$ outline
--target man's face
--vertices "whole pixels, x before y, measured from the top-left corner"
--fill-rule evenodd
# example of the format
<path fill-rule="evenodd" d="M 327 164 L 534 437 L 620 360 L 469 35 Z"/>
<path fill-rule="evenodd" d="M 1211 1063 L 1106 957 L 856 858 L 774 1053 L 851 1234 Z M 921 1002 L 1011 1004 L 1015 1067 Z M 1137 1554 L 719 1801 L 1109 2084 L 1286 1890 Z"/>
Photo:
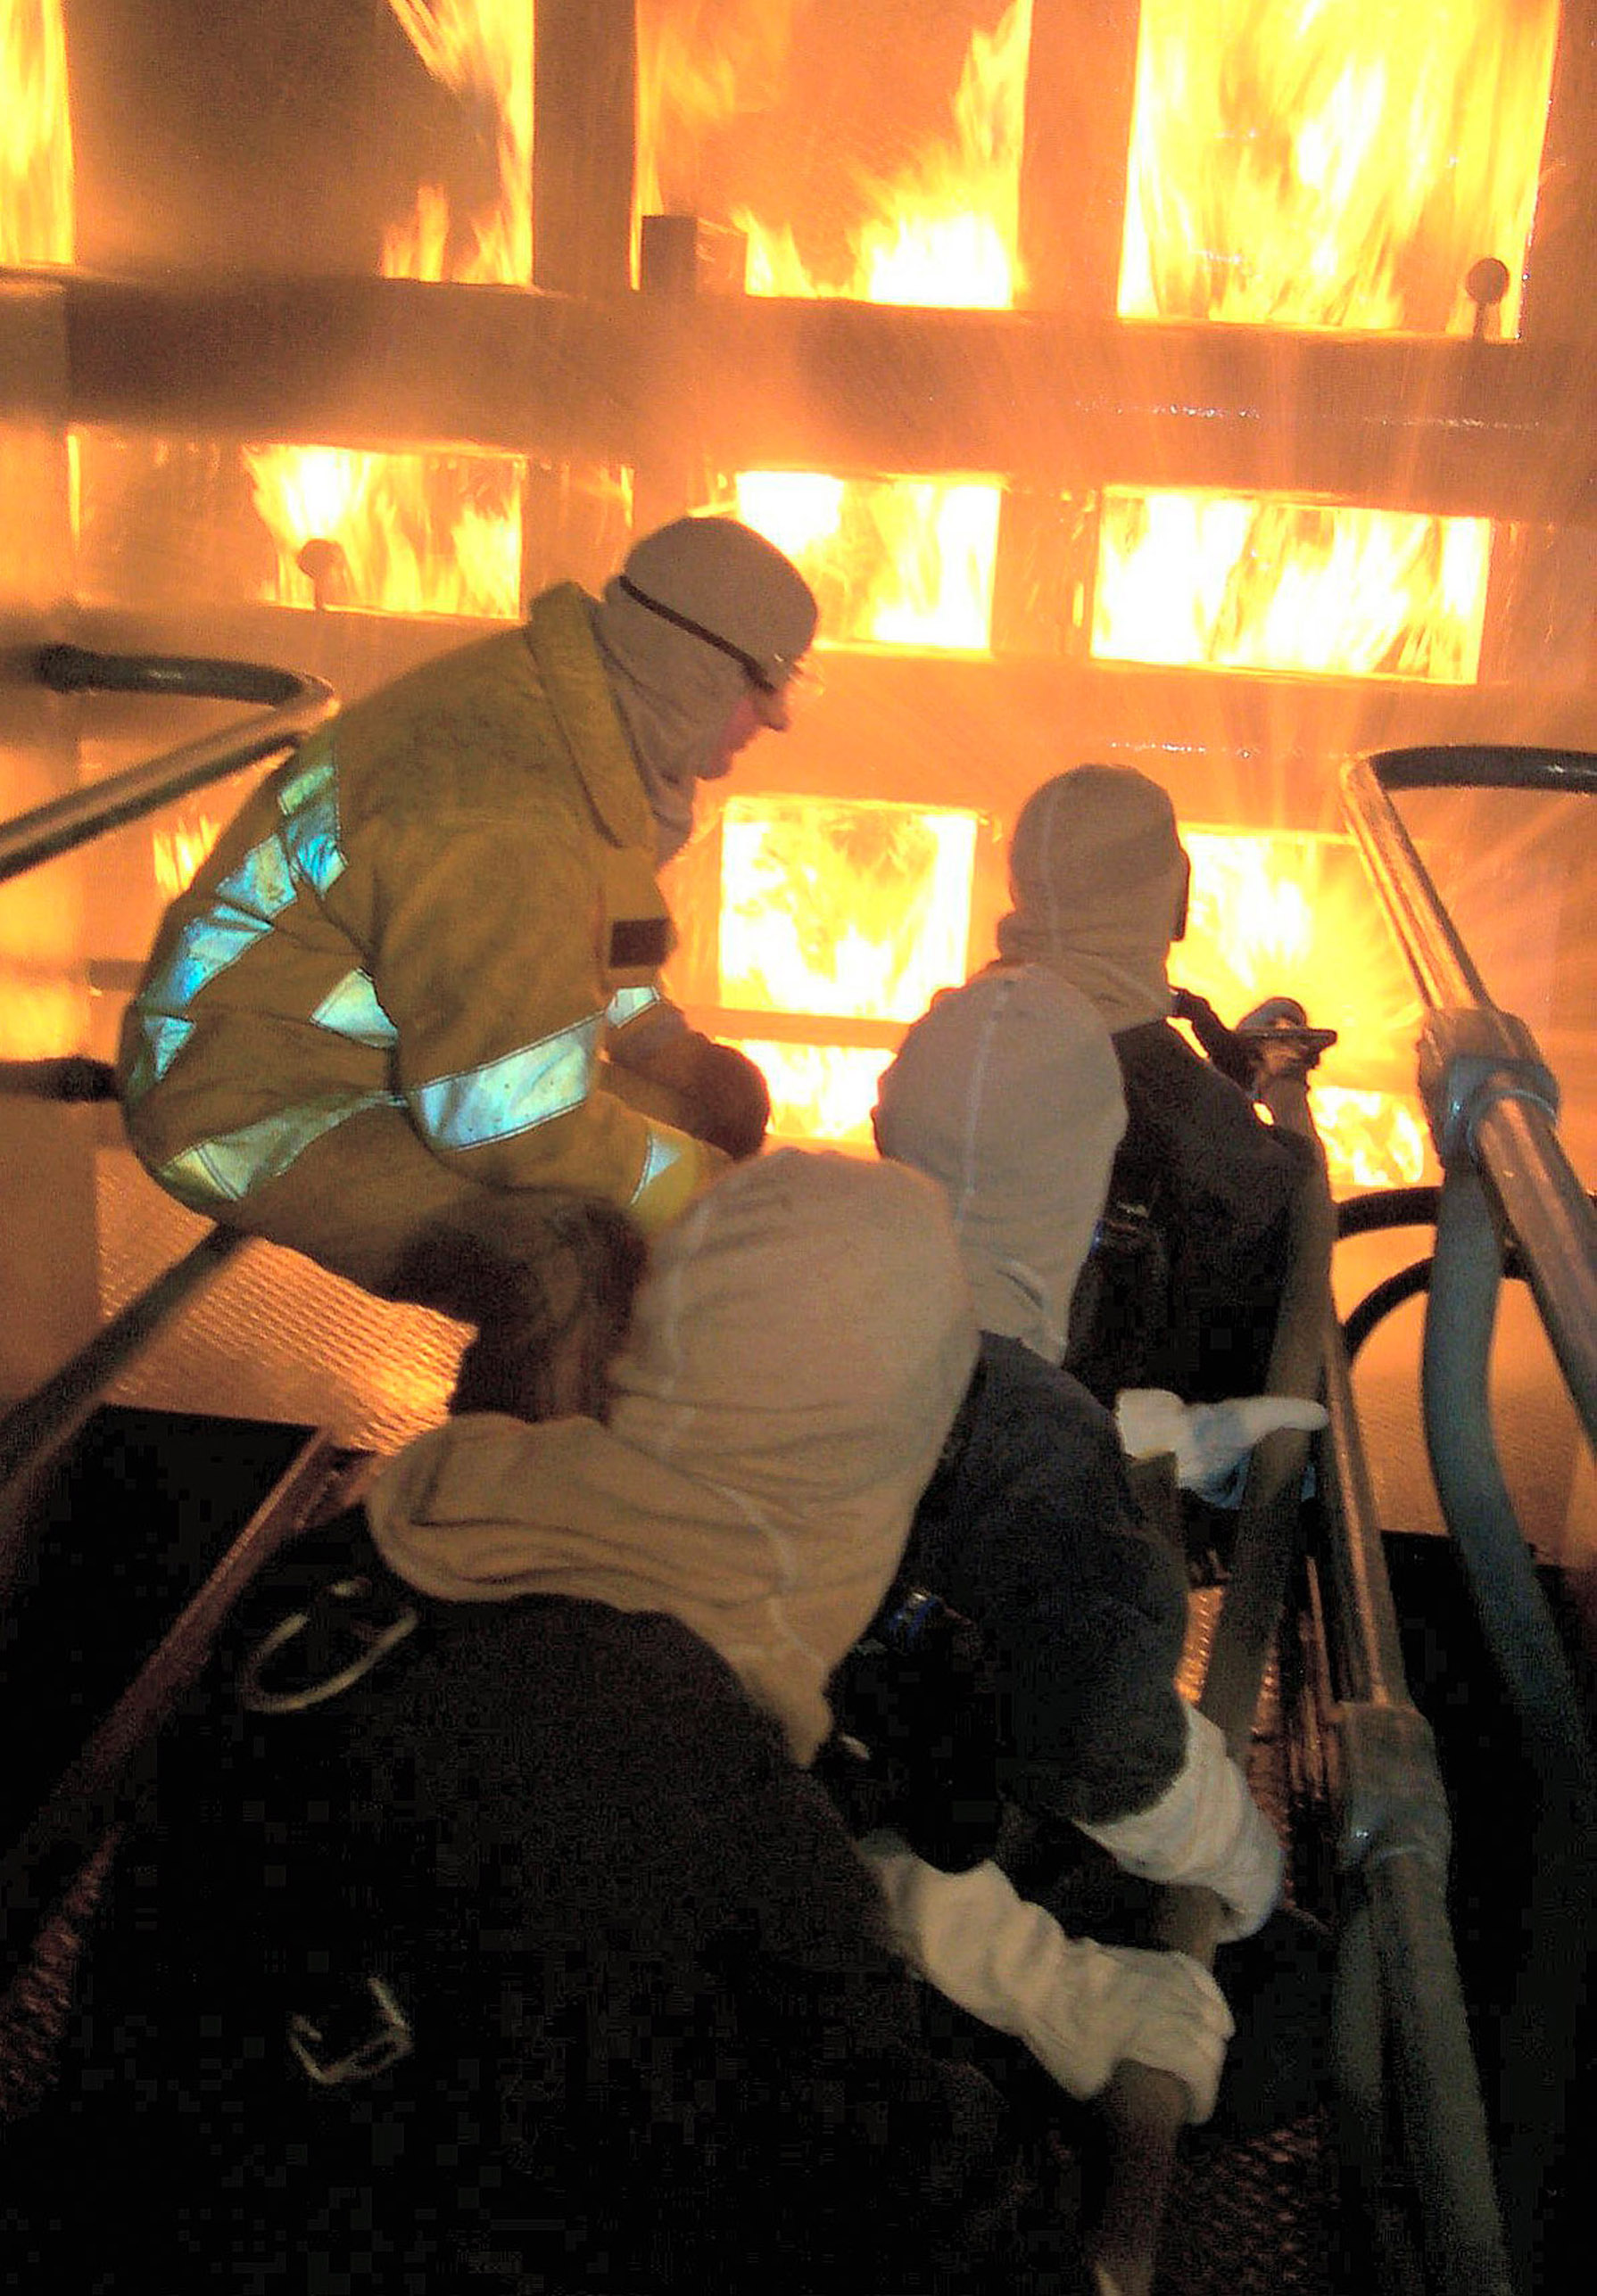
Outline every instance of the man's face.
<path fill-rule="evenodd" d="M 786 731 L 789 720 L 785 693 L 782 689 L 774 693 L 750 685 L 737 701 L 728 717 L 720 741 L 710 761 L 701 770 L 700 779 L 721 779 L 730 771 L 736 757 L 763 729 Z"/>

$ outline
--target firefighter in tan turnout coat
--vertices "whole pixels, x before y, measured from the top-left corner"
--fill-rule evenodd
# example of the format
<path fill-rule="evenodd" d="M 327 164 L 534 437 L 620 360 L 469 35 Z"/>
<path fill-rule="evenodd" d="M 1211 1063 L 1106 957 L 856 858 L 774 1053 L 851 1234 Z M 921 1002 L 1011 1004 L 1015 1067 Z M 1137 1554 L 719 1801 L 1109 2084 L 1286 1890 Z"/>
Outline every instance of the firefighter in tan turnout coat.
<path fill-rule="evenodd" d="M 384 1296 L 426 1298 L 406 1270 L 413 1238 L 443 1221 L 498 1235 L 509 1259 L 537 1248 L 540 1190 L 582 1191 L 625 1208 L 647 1235 L 670 1223 L 718 1169 L 759 1146 L 769 1107 L 762 1078 L 741 1055 L 692 1031 L 658 985 L 674 933 L 655 873 L 688 837 L 697 780 L 721 776 L 761 726 L 785 727 L 789 681 L 815 635 L 811 591 L 781 552 L 734 520 L 681 519 L 639 541 L 599 600 L 568 582 L 537 596 L 525 624 L 434 659 L 345 710 L 257 789 L 165 920 L 124 1024 L 119 1070 L 131 1142 L 160 1185 L 195 1210 L 286 1245 Z"/>

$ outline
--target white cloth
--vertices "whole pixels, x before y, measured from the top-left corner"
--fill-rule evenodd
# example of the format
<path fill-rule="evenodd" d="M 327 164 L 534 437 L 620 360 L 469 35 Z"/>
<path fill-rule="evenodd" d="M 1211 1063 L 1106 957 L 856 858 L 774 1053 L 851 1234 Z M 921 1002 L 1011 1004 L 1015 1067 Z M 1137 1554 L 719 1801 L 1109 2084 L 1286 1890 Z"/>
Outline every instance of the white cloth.
<path fill-rule="evenodd" d="M 1097 2095 L 1121 2062 L 1130 2061 L 1173 2074 L 1188 2090 L 1191 2120 L 1203 2121 L 1212 2113 L 1232 2019 L 1211 1973 L 1186 1954 L 1107 1945 L 1067 1936 L 1044 1908 L 1021 1898 L 1002 1870 L 989 1861 L 964 1873 L 950 1874 L 924 1862 L 891 1832 L 868 1835 L 859 1846 L 882 1892 L 895 1941 L 908 1961 L 947 1997 L 994 2028 L 1017 2036 L 1063 2088 L 1080 2100 Z"/>
<path fill-rule="evenodd" d="M 876 1609 L 898 1567 L 914 1510 L 968 1384 L 978 1342 L 967 1290 L 941 1192 L 914 1172 L 834 1153 L 778 1150 L 732 1168 L 654 1243 L 626 1348 L 614 1368 L 610 1424 L 573 1417 L 535 1425 L 495 1414 L 467 1415 L 418 1438 L 385 1466 L 366 1499 L 376 1546 L 400 1578 L 440 1599 L 484 1601 L 550 1592 L 675 1616 L 722 1653 L 761 1706 L 782 1722 L 796 1760 L 810 1761 L 830 1726 L 825 1681 Z"/>
<path fill-rule="evenodd" d="M 1328 1414 L 1317 1400 L 1270 1395 L 1229 1400 L 1212 1404 L 1187 1404 L 1168 1390 L 1128 1388 L 1117 1396 L 1114 1413 L 1123 1448 L 1131 1459 L 1173 1453 L 1179 1486 L 1212 1500 L 1227 1500 L 1236 1493 L 1237 1472 L 1256 1444 L 1270 1433 L 1289 1429 L 1310 1433 L 1326 1426 Z"/>
<path fill-rule="evenodd" d="M 1119 1065 L 1108 1032 L 1086 997 L 1041 966 L 995 966 L 939 997 L 910 1030 L 881 1079 L 873 1122 L 881 1154 L 914 1167 L 937 1181 L 947 1193 L 981 1328 L 1018 1339 L 1051 1364 L 1064 1355 L 1072 1295 L 1106 1199 L 1112 1160 L 1127 1121 Z"/>
<path fill-rule="evenodd" d="M 1228 1942 L 1250 1936 L 1262 1927 L 1278 1901 L 1284 1860 L 1279 1840 L 1251 1795 L 1241 1770 L 1229 1756 L 1223 1735 L 1213 1722 L 1187 1703 L 1187 1756 L 1175 1780 L 1149 1809 L 1105 1822 L 1077 1821 L 1080 1830 L 1108 1850 L 1126 1871 L 1149 1879 L 1210 1888 L 1228 1909 L 1221 1937 Z"/>

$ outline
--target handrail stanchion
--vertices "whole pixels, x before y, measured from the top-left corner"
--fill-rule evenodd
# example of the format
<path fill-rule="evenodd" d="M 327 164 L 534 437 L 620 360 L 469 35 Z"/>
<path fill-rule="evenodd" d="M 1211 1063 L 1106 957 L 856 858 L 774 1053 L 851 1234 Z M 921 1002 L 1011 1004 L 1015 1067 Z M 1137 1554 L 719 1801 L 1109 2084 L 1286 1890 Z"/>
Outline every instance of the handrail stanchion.
<path fill-rule="evenodd" d="M 1267 1437 L 1252 1454 L 1238 1522 L 1231 1574 L 1218 1620 L 1199 1705 L 1226 1735 L 1232 1755 L 1245 1763 L 1252 1727 L 1300 1537 L 1301 1495 L 1310 1448 L 1308 1436 L 1287 1429 Z M 1173 2077 L 1134 2063 L 1121 2063 L 1103 2094 L 1112 2140 L 1107 2186 L 1090 2247 L 1125 2296 L 1148 2296 L 1187 2096 Z M 1273 1078 L 1267 1091 L 1275 1119 L 1306 1135 L 1316 1156 L 1300 1183 L 1295 1201 L 1288 1262 L 1266 1386 L 1271 1393 L 1312 1396 L 1318 1392 L 1324 1336 L 1330 1313 L 1329 1261 L 1336 1222 L 1324 1162 L 1301 1078 Z M 1219 1936 L 1221 1904 L 1207 1889 L 1173 1888 L 1165 1891 L 1158 1929 L 1163 1943 L 1211 1964 Z"/>
<path fill-rule="evenodd" d="M 1343 2160 L 1372 2219 L 1385 2118 L 1378 2058 L 1372 2057 L 1370 1979 L 1376 1978 L 1376 2015 L 1391 2043 L 1406 2157 L 1412 2166 L 1429 2285 L 1442 2296 L 1505 2296 L 1512 2287 L 1485 2111 L 1446 1905 L 1451 1823 L 1430 1730 L 1408 1697 L 1397 1623 L 1343 1342 L 1334 1326 L 1327 1336 L 1325 1395 L 1330 1420 L 1321 1449 L 1330 1602 L 1336 1624 L 1341 1696 L 1335 1718 L 1341 1782 L 1340 1861 L 1348 1897 L 1335 2001 L 1334 2058 L 1344 2138 Z"/>

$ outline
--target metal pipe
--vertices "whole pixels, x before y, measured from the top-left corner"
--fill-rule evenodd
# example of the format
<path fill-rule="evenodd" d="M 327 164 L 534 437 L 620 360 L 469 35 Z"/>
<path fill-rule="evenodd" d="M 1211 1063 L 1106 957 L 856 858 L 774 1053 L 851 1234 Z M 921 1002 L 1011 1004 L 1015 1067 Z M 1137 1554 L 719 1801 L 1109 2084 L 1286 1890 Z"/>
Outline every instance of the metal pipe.
<path fill-rule="evenodd" d="M 1295 1554 L 1309 1439 L 1293 1430 L 1268 1436 L 1254 1451 L 1239 1516 L 1233 1564 L 1212 1648 L 1200 1707 L 1224 1731 L 1233 1755 L 1245 1764 L 1252 1725 Z M 1112 2135 L 1109 2176 L 1090 2249 L 1127 2296 L 1147 2296 L 1187 2099 L 1179 2081 L 1129 2062 L 1118 2067 L 1101 2100 Z M 1272 1114 L 1311 1141 L 1315 1159 L 1296 1190 L 1287 1267 L 1266 1385 L 1274 1393 L 1309 1396 L 1318 1393 L 1325 1332 L 1331 1315 L 1329 1263 L 1336 1223 L 1324 1156 L 1312 1121 L 1305 1079 L 1282 1076 L 1270 1086 Z M 1162 1941 L 1210 1964 L 1218 1941 L 1221 1907 L 1212 1891 L 1181 1888 L 1166 1891 L 1158 1927 Z"/>
<path fill-rule="evenodd" d="M 0 1583 L 4 1583 L 14 1484 L 67 1443 L 109 1382 L 149 1342 L 170 1314 L 204 1284 L 248 1239 L 243 1232 L 218 1227 L 211 1230 L 102 1328 L 93 1340 L 38 1389 L 0 1418 Z"/>
<path fill-rule="evenodd" d="M 1491 1003 L 1485 987 L 1445 913 L 1427 871 L 1384 787 L 1374 758 L 1353 760 L 1344 770 L 1342 789 L 1344 806 L 1367 866 L 1396 929 L 1402 948 L 1426 1003 L 1437 1009 Z"/>
<path fill-rule="evenodd" d="M 73 1878 L 121 1815 L 127 1763 L 153 1736 L 204 1666 L 216 1632 L 247 1583 L 302 1525 L 334 1475 L 339 1455 L 329 1433 L 317 1429 L 153 1651 L 18 1838 L 0 1855 L 0 1985 L 5 1983 Z"/>
<path fill-rule="evenodd" d="M 1597 1211 L 1561 1148 L 1550 1112 L 1523 1090 L 1506 1060 L 1499 1075 L 1485 1056 L 1470 1102 L 1462 1111 L 1466 1146 L 1488 1184 L 1521 1256 L 1523 1269 L 1589 1440 L 1597 1442 Z M 1354 761 L 1343 772 L 1343 798 L 1365 861 L 1394 926 L 1423 998 L 1437 1014 L 1498 1012 L 1387 794 L 1388 787 L 1496 787 L 1588 795 L 1597 793 L 1597 758 L 1576 751 L 1420 748 Z M 1515 1023 L 1519 1043 L 1534 1055 L 1529 1032 Z"/>
<path fill-rule="evenodd" d="M 1444 1874 L 1436 1861 L 1417 1851 L 1395 1849 L 1367 1859 L 1363 1877 L 1369 1894 L 1387 2023 L 1393 2040 L 1406 2151 L 1416 2172 L 1429 2285 L 1436 2296 L 1512 2296 L 1514 2283 L 1493 2178 L 1486 2124 L 1470 2044 L 1457 1963 L 1446 1920 Z"/>
<path fill-rule="evenodd" d="M 1352 2127 L 1366 2199 L 1374 2199 L 1367 2174 L 1380 2154 L 1379 2068 L 1371 2065 L 1367 1956 L 1373 1945 L 1399 2084 L 1406 2156 L 1414 2167 L 1424 2242 L 1438 2296 L 1509 2291 L 1508 2250 L 1496 2199 L 1490 2143 L 1446 1908 L 1447 1806 L 1430 1732 L 1408 1697 L 1398 1624 L 1344 1346 L 1333 1327 L 1327 1339 L 1324 1392 L 1330 1421 L 1320 1450 L 1332 1614 L 1337 1629 L 1344 1856 L 1354 1897 L 1338 1970 L 1334 2040 L 1344 2127 Z"/>
<path fill-rule="evenodd" d="M 0 823 L 0 883 L 277 752 L 287 753 L 338 707 L 335 691 L 321 679 L 258 665 L 153 657 L 122 657 L 88 654 L 74 648 L 48 648 L 36 660 L 38 679 L 62 691 L 106 690 L 268 702 L 264 715 L 240 721 L 107 780 Z"/>
<path fill-rule="evenodd" d="M 1230 1579 L 1220 1613 L 1200 1708 L 1225 1732 L 1235 1757 L 1245 1761 L 1253 1722 L 1295 1552 L 1310 1439 L 1294 1430 L 1268 1436 L 1253 1452 L 1238 1517 Z M 1265 1389 L 1270 1393 L 1313 1398 L 1320 1392 L 1327 1331 L 1332 1319 L 1330 1262 L 1336 1223 L 1324 1155 L 1309 1112 L 1306 1079 L 1281 1077 L 1268 1086 L 1275 1119 L 1310 1142 L 1314 1157 L 1295 1195 L 1287 1265 Z"/>
<path fill-rule="evenodd" d="M 1358 1705 L 1406 1705 L 1408 1696 L 1398 1622 L 1387 1573 L 1369 1466 L 1358 1424 L 1346 1351 L 1334 1329 L 1328 1336 L 1324 1362 L 1324 1397 L 1329 1419 L 1321 1447 L 1330 1595 L 1338 1632 L 1336 1650 L 1338 1688 L 1343 1697 Z"/>
<path fill-rule="evenodd" d="M 1569 1163 L 1545 1110 L 1530 1101 L 1505 1096 L 1486 1108 L 1475 1121 L 1474 1147 L 1480 1172 L 1514 1243 L 1518 1269 L 1532 1292 L 1548 1337 L 1589 1441 L 1597 1444 L 1597 1209 Z"/>

